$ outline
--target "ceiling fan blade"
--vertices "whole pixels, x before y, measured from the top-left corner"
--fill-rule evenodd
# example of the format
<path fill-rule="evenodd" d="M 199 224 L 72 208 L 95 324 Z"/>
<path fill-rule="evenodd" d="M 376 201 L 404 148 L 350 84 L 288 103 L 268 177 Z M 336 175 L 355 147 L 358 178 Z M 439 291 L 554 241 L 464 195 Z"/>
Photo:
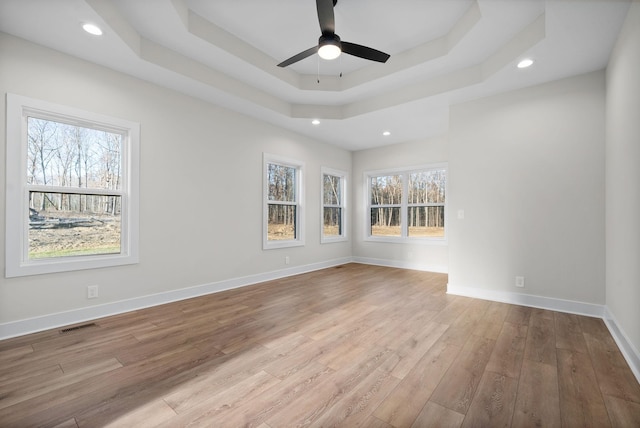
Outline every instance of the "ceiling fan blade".
<path fill-rule="evenodd" d="M 335 33 L 334 5 L 333 0 L 316 0 L 317 11 L 320 27 L 322 34 L 331 34 Z"/>
<path fill-rule="evenodd" d="M 341 43 L 343 52 L 348 54 L 369 60 L 385 63 L 390 57 L 390 55 L 375 49 L 360 45 L 352 43 L 342 41 Z"/>
<path fill-rule="evenodd" d="M 285 67 L 308 57 L 314 54 L 318 51 L 318 46 L 314 46 L 314 47 L 308 49 L 295 55 L 292 57 L 278 64 L 278 67 Z"/>

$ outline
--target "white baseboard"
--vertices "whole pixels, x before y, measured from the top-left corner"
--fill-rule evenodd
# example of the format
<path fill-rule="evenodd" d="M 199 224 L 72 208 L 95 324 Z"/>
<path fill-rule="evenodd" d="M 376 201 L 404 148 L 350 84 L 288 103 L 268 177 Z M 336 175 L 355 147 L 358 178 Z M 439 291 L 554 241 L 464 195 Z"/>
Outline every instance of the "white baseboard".
<path fill-rule="evenodd" d="M 638 350 L 628 338 L 624 331 L 620 328 L 615 318 L 607 306 L 605 308 L 604 321 L 628 364 L 639 383 L 640 383 L 640 353 Z"/>
<path fill-rule="evenodd" d="M 448 273 L 448 267 L 446 266 L 431 265 L 420 263 L 404 261 L 381 259 L 362 257 L 352 257 L 352 262 L 357 263 L 381 266 L 398 268 L 439 273 Z"/>
<path fill-rule="evenodd" d="M 507 303 L 550 310 L 602 318 L 637 380 L 640 382 L 640 352 L 634 347 L 609 310 L 605 305 L 600 305 L 574 301 L 493 290 L 487 290 L 470 287 L 456 286 L 448 284 L 446 293 L 457 295 Z"/>
<path fill-rule="evenodd" d="M 349 257 L 337 259 L 253 275 L 225 280 L 136 298 L 62 312 L 47 315 L 39 317 L 0 324 L 0 340 L 89 321 L 109 316 L 210 294 L 272 280 L 331 267 L 348 263 L 353 260 Z"/>
<path fill-rule="evenodd" d="M 550 310 L 581 315 L 603 318 L 604 314 L 604 305 L 600 305 L 575 301 L 509 292 L 476 288 L 472 287 L 456 286 L 449 284 L 447 286 L 447 293 L 450 294 L 476 298 L 506 303 Z"/>

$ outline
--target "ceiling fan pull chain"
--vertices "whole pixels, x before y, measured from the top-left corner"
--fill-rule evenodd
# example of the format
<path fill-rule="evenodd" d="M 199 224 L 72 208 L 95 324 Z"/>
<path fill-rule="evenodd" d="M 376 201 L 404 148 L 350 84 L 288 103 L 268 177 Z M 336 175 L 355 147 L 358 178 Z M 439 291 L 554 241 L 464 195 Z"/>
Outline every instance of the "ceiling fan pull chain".
<path fill-rule="evenodd" d="M 320 82 L 319 75 L 320 63 L 320 59 L 318 55 L 317 57 L 317 81 L 318 85 Z"/>

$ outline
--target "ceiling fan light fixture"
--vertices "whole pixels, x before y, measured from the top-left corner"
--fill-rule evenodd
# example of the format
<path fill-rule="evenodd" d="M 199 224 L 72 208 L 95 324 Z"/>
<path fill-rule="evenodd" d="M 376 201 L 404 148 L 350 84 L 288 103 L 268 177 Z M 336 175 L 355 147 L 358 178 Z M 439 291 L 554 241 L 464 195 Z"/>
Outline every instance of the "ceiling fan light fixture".
<path fill-rule="evenodd" d="M 322 58 L 326 60 L 331 60 L 335 59 L 339 57 L 342 51 L 341 46 L 340 39 L 336 34 L 329 36 L 321 36 L 319 42 L 318 54 Z"/>

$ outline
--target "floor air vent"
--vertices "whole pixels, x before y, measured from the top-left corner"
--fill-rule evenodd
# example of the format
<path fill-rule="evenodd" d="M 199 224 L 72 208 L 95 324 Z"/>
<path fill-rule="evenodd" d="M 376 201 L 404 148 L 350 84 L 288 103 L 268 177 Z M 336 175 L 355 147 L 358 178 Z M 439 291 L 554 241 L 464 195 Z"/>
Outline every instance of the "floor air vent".
<path fill-rule="evenodd" d="M 68 333 L 79 330 L 93 327 L 97 327 L 97 324 L 93 323 L 86 323 L 88 324 L 84 324 L 66 328 L 60 330 L 60 334 Z"/>

